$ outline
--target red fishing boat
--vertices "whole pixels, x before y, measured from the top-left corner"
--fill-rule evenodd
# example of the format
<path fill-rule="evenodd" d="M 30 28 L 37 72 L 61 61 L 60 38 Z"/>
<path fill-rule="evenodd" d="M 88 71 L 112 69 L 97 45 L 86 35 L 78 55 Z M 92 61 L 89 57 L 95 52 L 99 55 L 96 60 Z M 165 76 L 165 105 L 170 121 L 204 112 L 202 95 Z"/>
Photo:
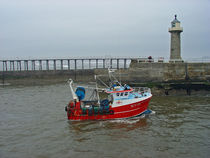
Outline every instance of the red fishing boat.
<path fill-rule="evenodd" d="M 95 97 L 96 99 L 85 100 L 85 96 L 86 90 L 84 87 L 77 87 L 76 91 L 73 90 L 73 80 L 69 80 L 70 91 L 71 91 L 73 98 L 66 107 L 67 116 L 69 120 L 102 120 L 113 119 L 130 118 L 142 115 L 142 114 L 152 112 L 147 109 L 152 96 L 150 89 L 145 87 L 133 88 L 127 85 L 123 85 L 119 82 L 115 79 L 115 80 L 111 82 L 110 86 L 107 86 L 103 81 L 102 83 L 108 87 L 104 89 L 98 88 L 96 83 L 96 88 L 92 91 L 96 94 L 90 95 Z M 107 98 L 101 100 L 99 96 L 99 91 L 107 94 Z M 111 71 L 109 71 L 109 76 L 112 76 Z M 97 75 L 96 78 L 97 80 Z"/>

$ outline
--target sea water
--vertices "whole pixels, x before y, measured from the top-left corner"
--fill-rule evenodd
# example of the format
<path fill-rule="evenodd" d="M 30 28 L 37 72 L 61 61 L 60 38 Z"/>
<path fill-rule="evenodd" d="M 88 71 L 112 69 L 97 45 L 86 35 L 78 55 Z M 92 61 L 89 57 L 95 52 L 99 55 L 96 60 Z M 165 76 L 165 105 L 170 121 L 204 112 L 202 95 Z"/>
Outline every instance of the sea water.
<path fill-rule="evenodd" d="M 71 98 L 68 84 L 63 84 L 40 86 L 21 86 L 17 87 L 11 86 L 0 87 L 0 158 L 68 158 L 75 157 L 79 158 L 88 157 L 95 158 L 102 157 L 117 158 L 115 157 L 126 158 L 135 158 L 139 157 L 143 158 L 166 157 L 175 158 L 179 157 L 188 158 L 195 158 L 199 157 L 206 158 L 210 156 L 210 98 L 208 95 L 204 96 L 173 96 L 153 97 L 148 108 L 153 111 L 153 115 L 144 115 L 137 118 L 122 120 L 100 121 L 68 121 L 64 108 Z"/>

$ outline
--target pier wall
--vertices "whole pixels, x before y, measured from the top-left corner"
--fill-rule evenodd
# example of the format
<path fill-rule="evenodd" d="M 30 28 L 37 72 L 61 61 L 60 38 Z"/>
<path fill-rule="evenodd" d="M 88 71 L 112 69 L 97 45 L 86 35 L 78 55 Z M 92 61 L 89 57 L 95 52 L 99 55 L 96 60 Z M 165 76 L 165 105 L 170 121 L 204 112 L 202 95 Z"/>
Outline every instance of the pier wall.
<path fill-rule="evenodd" d="M 124 82 L 131 83 L 162 83 L 193 82 L 210 82 L 210 63 L 172 63 L 150 62 L 137 62 L 136 60 L 132 60 L 129 68 L 123 69 L 125 68 L 118 69 L 116 72 L 116 76 Z M 94 75 L 96 74 L 107 75 L 107 68 L 102 68 L 98 69 L 96 68 L 94 69 L 67 70 L 52 70 L 20 71 L 0 71 L 0 82 L 7 82 L 13 84 L 19 84 L 22 82 L 40 82 L 40 80 L 45 80 L 53 83 L 58 81 L 63 82 L 70 78 L 71 78 L 77 81 L 94 81 Z"/>
<path fill-rule="evenodd" d="M 116 70 L 115 76 L 120 80 L 123 84 L 126 83 L 134 87 L 144 86 L 152 88 L 153 95 L 181 95 L 202 94 L 204 95 L 209 94 L 210 88 L 210 63 L 174 63 L 142 62 L 132 61 L 129 68 L 123 68 Z M 107 68 L 101 68 L 97 69 L 65 70 L 47 70 L 25 71 L 0 71 L 0 85 L 40 85 L 55 84 L 60 83 L 65 84 L 70 77 L 76 82 L 86 83 L 95 81 L 94 75 L 103 75 L 103 77 L 99 77 L 104 81 L 108 81 L 108 75 Z"/>
<path fill-rule="evenodd" d="M 47 71 L 14 71 L 0 72 L 0 77 L 1 83 L 3 82 L 7 84 L 8 83 L 12 85 L 36 85 L 60 83 L 64 83 L 70 78 L 79 82 L 84 82 L 94 81 L 94 73 L 95 75 L 94 69 L 90 70 L 76 70 L 78 71 L 72 70 L 60 70 L 55 71 L 51 70 Z"/>
<path fill-rule="evenodd" d="M 130 67 L 127 73 L 128 73 L 128 77 L 131 82 L 174 82 L 187 81 L 198 82 L 200 81 L 205 82 L 209 82 L 210 80 L 210 63 L 161 63 L 155 62 L 147 63 L 132 61 L 130 65 Z"/>

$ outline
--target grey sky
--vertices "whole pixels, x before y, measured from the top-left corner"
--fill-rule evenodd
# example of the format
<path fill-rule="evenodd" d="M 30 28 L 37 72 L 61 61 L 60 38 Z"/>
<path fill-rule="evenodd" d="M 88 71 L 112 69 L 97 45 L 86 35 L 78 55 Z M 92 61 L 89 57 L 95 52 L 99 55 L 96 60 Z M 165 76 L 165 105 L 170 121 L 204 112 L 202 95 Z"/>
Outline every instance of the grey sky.
<path fill-rule="evenodd" d="M 100 56 L 137 56 L 146 57 L 150 55 L 157 57 L 162 56 L 166 58 L 169 57 L 170 37 L 168 30 L 170 23 L 174 18 L 174 14 L 177 14 L 178 18 L 184 30 L 182 34 L 182 58 L 189 58 L 193 57 L 198 58 L 205 56 L 210 56 L 210 0 L 117 0 L 0 0 L 0 58 L 10 58 L 18 57 L 22 58 L 35 57 L 57 57 Z"/>

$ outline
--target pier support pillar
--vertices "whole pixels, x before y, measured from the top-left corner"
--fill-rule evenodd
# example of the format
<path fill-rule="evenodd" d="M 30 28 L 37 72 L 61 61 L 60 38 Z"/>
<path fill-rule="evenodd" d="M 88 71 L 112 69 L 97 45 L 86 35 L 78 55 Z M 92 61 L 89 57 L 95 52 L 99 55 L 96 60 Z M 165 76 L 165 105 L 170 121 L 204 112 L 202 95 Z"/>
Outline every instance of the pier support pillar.
<path fill-rule="evenodd" d="M 10 61 L 10 71 L 15 71 L 14 61 Z"/>
<path fill-rule="evenodd" d="M 3 61 L 3 71 L 7 71 L 7 61 Z"/>
<path fill-rule="evenodd" d="M 70 70 L 70 60 L 68 60 L 68 70 Z"/>
<path fill-rule="evenodd" d="M 3 71 L 7 71 L 7 61 L 3 61 Z"/>
<path fill-rule="evenodd" d="M 32 70 L 35 71 L 35 60 L 32 60 L 31 62 L 32 66 Z"/>
<path fill-rule="evenodd" d="M 110 59 L 110 68 L 114 67 L 112 66 L 113 62 L 113 59 Z"/>
<path fill-rule="evenodd" d="M 21 71 L 21 61 L 19 61 L 21 60 L 17 61 L 17 70 Z"/>
<path fill-rule="evenodd" d="M 46 60 L 46 70 L 49 70 L 49 60 Z"/>
<path fill-rule="evenodd" d="M 127 66 L 127 59 L 124 59 L 124 69 L 128 68 L 127 67 L 126 64 Z"/>
<path fill-rule="evenodd" d="M 10 71 L 12 71 L 12 61 L 8 61 L 10 62 Z"/>
<path fill-rule="evenodd" d="M 103 59 L 103 68 L 105 68 L 105 59 Z"/>
<path fill-rule="evenodd" d="M 54 66 L 54 70 L 56 70 L 56 60 L 53 60 Z"/>
<path fill-rule="evenodd" d="M 74 60 L 75 64 L 75 70 L 77 70 L 77 60 L 76 59 Z"/>
<path fill-rule="evenodd" d="M 24 70 L 27 71 L 28 71 L 28 60 L 24 60 Z"/>
<path fill-rule="evenodd" d="M 98 59 L 96 59 L 96 69 L 98 69 Z"/>
<path fill-rule="evenodd" d="M 39 60 L 39 71 L 43 70 L 42 69 L 42 60 Z"/>
<path fill-rule="evenodd" d="M 91 69 L 91 59 L 89 59 L 89 69 Z"/>
<path fill-rule="evenodd" d="M 117 59 L 117 69 L 119 69 L 119 59 Z"/>
<path fill-rule="evenodd" d="M 82 59 L 82 69 L 84 69 L 84 59 Z"/>
<path fill-rule="evenodd" d="M 63 60 L 60 60 L 61 66 L 61 70 L 63 70 Z"/>

